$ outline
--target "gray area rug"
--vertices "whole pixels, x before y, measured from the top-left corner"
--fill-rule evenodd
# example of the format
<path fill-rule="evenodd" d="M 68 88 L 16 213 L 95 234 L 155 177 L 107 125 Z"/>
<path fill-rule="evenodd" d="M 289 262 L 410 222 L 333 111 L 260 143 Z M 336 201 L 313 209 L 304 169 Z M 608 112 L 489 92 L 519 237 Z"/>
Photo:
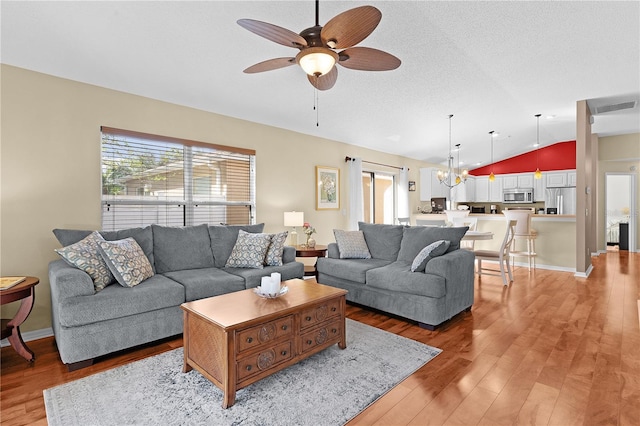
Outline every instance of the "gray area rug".
<path fill-rule="evenodd" d="M 51 426 L 100 425 L 338 425 L 346 423 L 408 376 L 439 354 L 441 350 L 358 322 L 347 319 L 347 349 L 341 350 L 335 345 L 301 362 L 238 391 L 235 404 L 227 410 L 222 408 L 222 392 L 197 371 L 182 374 L 183 352 L 181 348 L 49 389 L 44 391 L 47 420 Z"/>

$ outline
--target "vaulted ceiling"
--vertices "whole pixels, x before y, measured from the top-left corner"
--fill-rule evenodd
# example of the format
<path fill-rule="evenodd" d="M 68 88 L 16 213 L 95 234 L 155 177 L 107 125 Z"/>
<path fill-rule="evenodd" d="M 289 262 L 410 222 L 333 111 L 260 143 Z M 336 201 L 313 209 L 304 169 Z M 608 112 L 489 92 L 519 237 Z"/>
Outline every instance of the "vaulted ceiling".
<path fill-rule="evenodd" d="M 532 150 L 536 139 L 536 114 L 540 112 L 540 146 L 576 139 L 576 100 L 588 100 L 591 109 L 640 100 L 640 2 L 576 2 L 548 1 L 532 2 L 320 1 L 320 25 L 353 6 L 373 5 L 382 11 L 382 20 L 374 32 L 359 45 L 388 51 L 403 61 L 396 71 L 366 72 L 340 68 L 336 86 L 318 94 L 318 109 L 314 111 L 314 90 L 298 65 L 259 74 L 244 74 L 242 69 L 269 58 L 295 56 L 296 50 L 269 41 L 241 28 L 235 21 L 244 17 L 264 21 L 298 32 L 315 24 L 314 1 L 245 1 L 17 2 L 1 1 L 1 63 L 196 108 L 421 160 L 438 163 L 445 160 L 449 142 L 448 114 L 452 114 L 452 144 L 461 144 L 460 159 L 471 168 L 490 162 L 490 130 L 496 131 L 494 155 L 495 161 Z M 592 130 L 603 136 L 640 132 L 640 107 L 596 114 Z"/>

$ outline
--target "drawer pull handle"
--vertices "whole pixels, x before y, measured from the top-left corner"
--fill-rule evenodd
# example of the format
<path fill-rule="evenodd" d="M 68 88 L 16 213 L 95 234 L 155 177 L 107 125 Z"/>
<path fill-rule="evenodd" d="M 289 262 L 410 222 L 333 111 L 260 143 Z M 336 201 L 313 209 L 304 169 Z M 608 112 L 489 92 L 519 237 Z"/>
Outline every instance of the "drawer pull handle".
<path fill-rule="evenodd" d="M 246 369 L 247 371 L 251 371 L 252 367 L 251 365 L 247 365 Z"/>
<path fill-rule="evenodd" d="M 308 316 L 304 319 L 307 321 L 311 321 L 312 318 L 309 316 Z"/>
<path fill-rule="evenodd" d="M 253 339 L 254 338 L 251 337 L 247 338 L 247 343 L 252 343 Z"/>
<path fill-rule="evenodd" d="M 336 327 L 335 329 L 334 327 L 332 330 L 332 334 L 333 332 L 335 334 L 337 331 Z"/>
<path fill-rule="evenodd" d="M 306 344 L 307 343 L 309 345 L 313 344 L 312 343 L 312 340 L 307 340 Z"/>
<path fill-rule="evenodd" d="M 332 307 L 331 311 L 334 312 L 338 309 L 336 307 Z"/>
<path fill-rule="evenodd" d="M 281 354 L 282 356 L 286 356 L 287 355 L 287 351 L 282 351 Z"/>
<path fill-rule="evenodd" d="M 287 330 L 288 326 L 287 325 L 283 325 L 282 328 L 282 330 Z"/>

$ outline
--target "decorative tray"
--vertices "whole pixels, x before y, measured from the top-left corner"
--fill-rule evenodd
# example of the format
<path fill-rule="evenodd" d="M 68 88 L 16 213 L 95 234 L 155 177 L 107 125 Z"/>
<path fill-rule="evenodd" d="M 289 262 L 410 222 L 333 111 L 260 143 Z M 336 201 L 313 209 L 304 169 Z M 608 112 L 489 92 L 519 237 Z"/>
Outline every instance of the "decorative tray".
<path fill-rule="evenodd" d="M 288 292 L 288 288 L 285 284 L 285 286 L 281 286 L 279 293 L 263 293 L 261 287 L 261 286 L 254 288 L 254 291 L 259 297 L 266 298 L 270 299 L 279 297 L 284 295 Z"/>

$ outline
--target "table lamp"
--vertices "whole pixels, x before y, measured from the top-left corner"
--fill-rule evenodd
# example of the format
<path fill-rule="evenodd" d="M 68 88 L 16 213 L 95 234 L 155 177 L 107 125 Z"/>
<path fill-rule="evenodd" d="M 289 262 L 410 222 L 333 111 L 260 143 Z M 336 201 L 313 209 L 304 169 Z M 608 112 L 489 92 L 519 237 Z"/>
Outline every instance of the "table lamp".
<path fill-rule="evenodd" d="M 293 211 L 291 212 L 284 212 L 284 226 L 293 227 L 293 231 L 290 234 L 290 238 L 289 242 L 291 246 L 297 246 L 297 237 L 296 226 L 303 226 L 304 222 L 304 212 L 299 212 Z"/>

